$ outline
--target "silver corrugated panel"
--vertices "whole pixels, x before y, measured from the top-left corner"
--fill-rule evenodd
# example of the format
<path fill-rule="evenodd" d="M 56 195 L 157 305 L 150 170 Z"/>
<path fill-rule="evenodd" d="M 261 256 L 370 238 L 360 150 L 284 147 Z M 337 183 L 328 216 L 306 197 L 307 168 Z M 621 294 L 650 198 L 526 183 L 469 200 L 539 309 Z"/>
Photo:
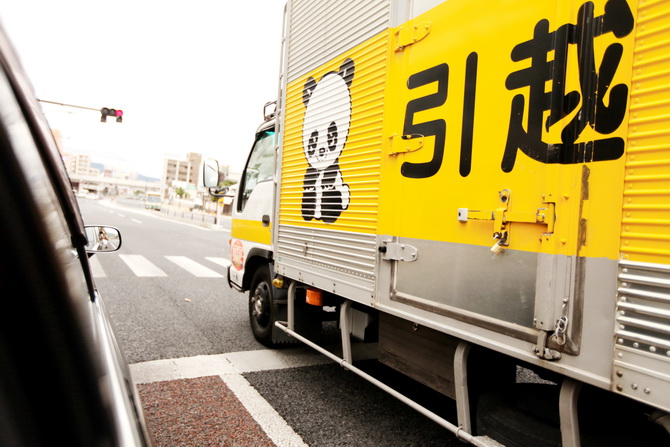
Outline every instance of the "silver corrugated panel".
<path fill-rule="evenodd" d="M 293 0 L 290 10 L 290 28 L 288 54 L 288 74 L 287 81 L 290 82 L 388 28 L 390 21 L 390 0 Z"/>
<path fill-rule="evenodd" d="M 276 255 L 281 274 L 288 276 L 326 290 L 334 292 L 355 300 L 369 300 L 374 291 L 375 277 L 376 235 L 285 225 L 280 225 Z"/>
<path fill-rule="evenodd" d="M 659 264 L 649 264 L 621 261 L 620 266 L 620 272 L 619 276 L 620 286 L 618 291 L 619 297 L 617 305 L 617 341 L 619 345 L 626 346 L 666 358 L 670 358 L 670 266 Z"/>
<path fill-rule="evenodd" d="M 279 229 L 279 245 L 277 249 L 278 255 L 282 257 L 282 262 L 292 259 L 359 277 L 372 279 L 374 275 L 375 261 L 376 236 L 358 233 L 344 232 L 312 228 L 285 226 L 281 225 Z"/>
<path fill-rule="evenodd" d="M 620 266 L 615 335 L 616 339 L 613 362 L 612 387 L 614 391 L 665 410 L 670 411 L 670 265 L 620 261 Z"/>

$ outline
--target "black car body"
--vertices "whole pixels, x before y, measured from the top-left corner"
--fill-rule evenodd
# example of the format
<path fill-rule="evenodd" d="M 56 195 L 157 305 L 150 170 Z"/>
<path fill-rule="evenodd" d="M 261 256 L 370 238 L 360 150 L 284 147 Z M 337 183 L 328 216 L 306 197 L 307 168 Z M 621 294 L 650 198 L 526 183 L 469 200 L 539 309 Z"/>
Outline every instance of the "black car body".
<path fill-rule="evenodd" d="M 121 245 L 118 232 L 112 242 L 89 239 L 60 154 L 34 93 L 3 31 L 0 31 L 0 446 L 145 446 L 151 444 L 136 391 L 127 365 L 120 351 L 92 276 L 88 259 L 95 251 L 113 251 Z M 88 229 L 89 236 L 101 234 L 99 226 Z"/>

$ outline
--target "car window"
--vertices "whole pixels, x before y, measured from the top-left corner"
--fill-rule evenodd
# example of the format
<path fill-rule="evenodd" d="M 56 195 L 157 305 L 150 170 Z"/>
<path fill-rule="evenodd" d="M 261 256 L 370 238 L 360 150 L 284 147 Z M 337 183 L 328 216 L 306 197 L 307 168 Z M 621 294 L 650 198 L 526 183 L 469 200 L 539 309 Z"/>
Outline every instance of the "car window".
<path fill-rule="evenodd" d="M 56 191 L 51 181 L 51 176 L 40 154 L 38 147 L 39 142 L 35 140 L 34 136 L 4 72 L 0 72 L 0 100 L 2 104 L 0 111 L 1 119 L 5 126 L 5 137 L 9 145 L 14 148 L 14 152 L 41 220 L 41 227 L 38 231 L 43 231 L 54 248 L 60 265 L 62 265 L 68 285 L 75 295 L 84 298 L 88 297 L 88 291 L 76 248 L 73 244 L 73 238 Z"/>

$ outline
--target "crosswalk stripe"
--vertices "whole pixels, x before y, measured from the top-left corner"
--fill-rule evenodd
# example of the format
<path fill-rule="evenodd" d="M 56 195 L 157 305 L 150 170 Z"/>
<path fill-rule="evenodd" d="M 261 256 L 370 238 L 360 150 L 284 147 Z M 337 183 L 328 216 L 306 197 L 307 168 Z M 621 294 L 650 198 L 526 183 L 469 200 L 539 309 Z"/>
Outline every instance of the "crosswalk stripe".
<path fill-rule="evenodd" d="M 204 257 L 209 261 L 215 263 L 223 267 L 227 268 L 231 263 L 231 261 L 225 258 L 219 257 Z"/>
<path fill-rule="evenodd" d="M 167 274 L 148 260 L 143 255 L 118 255 L 138 277 L 165 277 Z"/>
<path fill-rule="evenodd" d="M 89 264 L 91 268 L 91 272 L 93 277 L 96 278 L 102 278 L 107 276 L 97 256 L 92 256 L 94 257 L 89 258 Z"/>
<path fill-rule="evenodd" d="M 197 277 L 203 277 L 218 278 L 222 277 L 222 275 L 184 256 L 166 256 L 167 259 L 196 276 Z"/>

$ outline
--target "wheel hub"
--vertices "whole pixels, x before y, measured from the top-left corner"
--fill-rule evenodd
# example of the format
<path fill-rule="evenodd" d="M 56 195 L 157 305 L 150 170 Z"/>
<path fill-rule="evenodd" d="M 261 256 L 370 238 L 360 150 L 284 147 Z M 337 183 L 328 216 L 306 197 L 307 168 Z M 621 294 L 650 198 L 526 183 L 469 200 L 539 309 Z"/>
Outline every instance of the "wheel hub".
<path fill-rule="evenodd" d="M 257 287 L 253 296 L 251 299 L 252 303 L 252 315 L 261 326 L 265 325 L 269 319 L 269 307 L 270 303 L 269 292 L 267 284 L 261 283 Z"/>

